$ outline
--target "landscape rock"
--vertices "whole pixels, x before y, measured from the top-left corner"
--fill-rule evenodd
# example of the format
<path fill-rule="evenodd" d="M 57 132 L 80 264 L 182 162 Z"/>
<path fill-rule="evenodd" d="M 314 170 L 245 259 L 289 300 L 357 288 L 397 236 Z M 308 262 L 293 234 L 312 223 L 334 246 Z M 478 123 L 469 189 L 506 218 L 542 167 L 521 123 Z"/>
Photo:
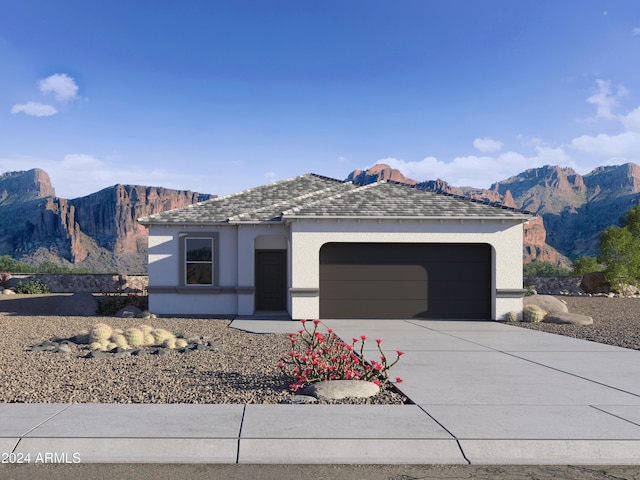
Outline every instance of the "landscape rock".
<path fill-rule="evenodd" d="M 567 305 L 560 300 L 552 296 L 548 295 L 532 295 L 524 297 L 523 302 L 523 306 L 532 305 L 536 305 L 544 310 L 548 313 L 566 313 L 569 311 Z"/>
<path fill-rule="evenodd" d="M 357 380 L 333 380 L 329 381 L 317 382 L 303 388 L 300 393 L 320 399 L 333 400 L 346 398 L 350 397 L 355 398 L 363 398 L 370 397 L 379 393 L 380 387 L 372 382 Z"/>
<path fill-rule="evenodd" d="M 61 300 L 58 307 L 57 314 L 63 316 L 95 316 L 98 309 L 98 300 L 89 292 L 83 290 Z"/>
<path fill-rule="evenodd" d="M 6 288 L 8 289 L 5 289 L 1 292 L 0 293 L 4 295 L 15 295 L 15 293 L 12 289 Z"/>
<path fill-rule="evenodd" d="M 593 318 L 589 316 L 575 313 L 566 313 L 551 313 L 545 316 L 543 320 L 544 323 L 566 324 L 579 325 L 593 325 Z"/>
<path fill-rule="evenodd" d="M 292 395 L 291 398 L 290 403 L 295 404 L 303 404 L 318 403 L 318 399 L 312 396 L 306 395 Z"/>
<path fill-rule="evenodd" d="M 609 293 L 610 289 L 609 284 L 605 276 L 602 272 L 592 272 L 584 275 L 581 280 L 580 287 L 587 293 L 593 294 L 604 293 Z"/>
<path fill-rule="evenodd" d="M 130 305 L 123 308 L 116 312 L 115 317 L 124 318 L 139 318 L 142 316 L 142 312 L 137 306 Z"/>
<path fill-rule="evenodd" d="M 59 353 L 69 353 L 71 352 L 71 348 L 69 344 L 65 343 L 60 343 L 58 346 L 56 351 Z"/>

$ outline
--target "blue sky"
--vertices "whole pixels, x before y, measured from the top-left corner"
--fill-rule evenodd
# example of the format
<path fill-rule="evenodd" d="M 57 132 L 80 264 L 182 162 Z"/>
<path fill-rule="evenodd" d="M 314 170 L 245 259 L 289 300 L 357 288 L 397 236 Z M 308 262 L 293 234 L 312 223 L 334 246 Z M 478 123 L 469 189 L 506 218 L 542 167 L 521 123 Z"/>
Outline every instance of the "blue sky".
<path fill-rule="evenodd" d="M 110 0 L 3 0 L 0 21 L 0 172 L 40 167 L 48 172 L 59 197 L 74 198 L 120 182 L 224 194 L 308 172 L 344 179 L 352 170 L 386 162 L 416 180 L 441 178 L 454 185 L 483 187 L 532 167 L 553 163 L 587 173 L 596 166 L 640 161 L 640 4 L 637 0 L 239 0 Z"/>

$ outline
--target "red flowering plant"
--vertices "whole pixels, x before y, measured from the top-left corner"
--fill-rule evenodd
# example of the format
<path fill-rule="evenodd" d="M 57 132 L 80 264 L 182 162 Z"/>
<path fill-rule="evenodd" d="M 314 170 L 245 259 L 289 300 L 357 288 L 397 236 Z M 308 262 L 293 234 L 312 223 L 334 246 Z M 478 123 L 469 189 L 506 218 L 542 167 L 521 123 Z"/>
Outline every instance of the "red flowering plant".
<path fill-rule="evenodd" d="M 350 344 L 343 341 L 329 328 L 325 335 L 318 331 L 320 320 L 307 321 L 301 320 L 303 328 L 296 333 L 288 334 L 293 348 L 286 355 L 282 355 L 278 366 L 284 374 L 293 379 L 290 388 L 295 391 L 311 383 L 322 381 L 352 379 L 356 380 L 371 381 L 378 385 L 384 385 L 390 381 L 388 371 L 397 363 L 404 352 L 396 350 L 396 359 L 390 364 L 381 347 L 382 339 L 375 339 L 380 353 L 379 361 L 366 361 L 364 357 L 364 350 L 367 337 L 363 335 L 358 338 L 353 338 Z M 403 379 L 396 377 L 395 382 L 400 383 Z M 313 323 L 313 329 L 309 330 L 308 323 Z M 359 352 L 356 351 L 356 346 L 360 341 Z"/>

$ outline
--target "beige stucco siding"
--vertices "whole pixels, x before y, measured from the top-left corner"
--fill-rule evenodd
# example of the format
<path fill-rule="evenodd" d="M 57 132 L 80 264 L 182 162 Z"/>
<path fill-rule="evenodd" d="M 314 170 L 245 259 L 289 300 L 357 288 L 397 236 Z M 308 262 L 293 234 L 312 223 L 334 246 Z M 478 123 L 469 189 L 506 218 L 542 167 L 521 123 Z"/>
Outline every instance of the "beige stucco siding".
<path fill-rule="evenodd" d="M 291 223 L 292 253 L 292 288 L 294 292 L 292 300 L 292 318 L 317 318 L 319 314 L 319 296 L 306 293 L 319 288 L 319 261 L 320 249 L 325 243 L 334 242 L 426 243 L 486 243 L 492 246 L 492 319 L 500 319 L 510 310 L 521 310 L 522 300 L 518 298 L 497 298 L 496 291 L 522 288 L 522 224 L 518 222 L 508 222 L 500 220 L 444 220 L 414 221 L 380 220 L 353 222 L 329 220 L 300 220 Z M 296 291 L 304 292 L 300 295 L 295 295 Z"/>

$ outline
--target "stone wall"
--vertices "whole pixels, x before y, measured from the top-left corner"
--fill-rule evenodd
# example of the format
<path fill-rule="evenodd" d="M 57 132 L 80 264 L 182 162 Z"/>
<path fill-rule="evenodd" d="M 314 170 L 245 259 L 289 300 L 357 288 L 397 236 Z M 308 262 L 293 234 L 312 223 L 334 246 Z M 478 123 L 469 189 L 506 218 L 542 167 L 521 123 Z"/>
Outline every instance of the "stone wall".
<path fill-rule="evenodd" d="M 524 277 L 523 286 L 526 289 L 532 289 L 539 294 L 560 295 L 587 295 L 580 287 L 582 276 L 568 276 L 546 277 L 533 277 Z"/>
<path fill-rule="evenodd" d="M 16 273 L 11 275 L 11 279 L 6 284 L 6 288 L 12 288 L 22 282 L 32 280 L 36 280 L 41 282 L 48 286 L 52 293 L 74 293 L 80 291 L 88 291 L 94 293 L 114 293 L 119 291 L 126 293 L 139 293 L 146 294 L 148 283 L 148 276 L 144 275 L 93 274 L 38 274 L 34 273 L 22 274 Z"/>

